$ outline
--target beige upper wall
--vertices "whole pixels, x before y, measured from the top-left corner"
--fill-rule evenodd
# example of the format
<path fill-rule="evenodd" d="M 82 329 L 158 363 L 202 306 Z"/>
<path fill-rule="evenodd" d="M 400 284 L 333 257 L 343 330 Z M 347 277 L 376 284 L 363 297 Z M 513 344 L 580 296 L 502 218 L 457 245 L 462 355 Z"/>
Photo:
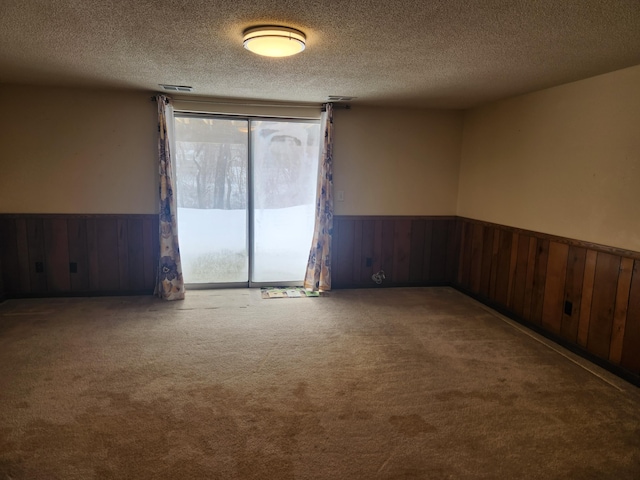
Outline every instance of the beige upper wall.
<path fill-rule="evenodd" d="M 458 215 L 617 247 L 640 251 L 640 66 L 626 69 L 495 103 L 465 112 L 458 204 Z"/>
<path fill-rule="evenodd" d="M 640 66 L 476 108 L 464 114 L 464 139 L 461 112 L 363 107 L 335 111 L 334 190 L 344 192 L 344 202 L 335 202 L 336 215 L 458 215 L 640 251 L 640 133 Z M 0 160 L 0 213 L 153 213 L 157 211 L 156 108 L 148 94 L 2 85 L 0 97 L 6 113 L 1 119 L 0 140 L 4 150 Z"/>
<path fill-rule="evenodd" d="M 0 141 L 3 146 L 0 181 L 0 213 L 153 213 L 157 212 L 156 106 L 145 93 L 1 85 L 0 100 L 9 114 L 0 119 Z M 345 191 L 345 200 L 335 204 L 336 214 L 375 215 L 455 215 L 462 122 L 462 113 L 404 109 L 358 107 L 351 110 L 335 110 L 336 133 L 334 149 L 335 189 Z"/>
<path fill-rule="evenodd" d="M 3 150 L 0 163 L 0 213 L 157 213 L 157 121 L 156 104 L 150 100 L 150 95 L 142 93 L 117 92 L 1 85 L 0 100 L 5 112 L 0 121 L 0 144 Z"/>
<path fill-rule="evenodd" d="M 455 111 L 444 111 L 363 107 L 354 106 L 351 110 L 336 109 L 334 113 L 334 192 L 344 191 L 344 202 L 335 201 L 334 207 L 336 215 L 455 215 L 457 194 L 462 124 L 462 113 Z"/>

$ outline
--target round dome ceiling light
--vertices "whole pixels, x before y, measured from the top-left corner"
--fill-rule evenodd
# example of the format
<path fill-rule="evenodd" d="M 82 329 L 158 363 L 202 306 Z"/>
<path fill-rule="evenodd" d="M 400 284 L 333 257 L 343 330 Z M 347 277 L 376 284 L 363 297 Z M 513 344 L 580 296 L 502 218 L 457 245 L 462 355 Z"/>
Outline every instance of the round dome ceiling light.
<path fill-rule="evenodd" d="M 243 46 L 248 50 L 259 55 L 273 57 L 282 57 L 294 55 L 303 51 L 305 48 L 306 37 L 303 32 L 289 27 L 271 26 L 251 27 L 243 32 Z"/>

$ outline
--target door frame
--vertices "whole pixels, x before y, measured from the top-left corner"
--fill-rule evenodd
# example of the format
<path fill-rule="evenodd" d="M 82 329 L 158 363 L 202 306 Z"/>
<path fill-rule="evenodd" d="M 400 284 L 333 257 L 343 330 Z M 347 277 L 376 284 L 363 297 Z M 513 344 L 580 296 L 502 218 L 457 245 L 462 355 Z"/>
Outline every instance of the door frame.
<path fill-rule="evenodd" d="M 271 121 L 305 123 L 317 123 L 321 129 L 320 134 L 322 134 L 321 120 L 304 117 L 287 117 L 271 115 L 223 114 L 204 112 L 198 112 L 179 110 L 174 110 L 173 120 L 177 117 L 202 119 L 203 118 L 210 118 L 222 120 L 247 120 L 247 219 L 246 223 L 248 262 L 248 281 L 244 282 L 189 283 L 185 283 L 185 286 L 192 290 L 199 290 L 233 288 L 256 288 L 278 286 L 300 286 L 304 278 L 299 281 L 269 282 L 255 282 L 251 280 L 254 267 L 254 253 L 255 247 L 254 226 L 254 195 L 253 190 L 254 178 L 252 130 L 251 125 L 252 121 Z M 322 138 L 319 138 L 319 148 L 322 148 Z M 320 150 L 317 155 L 320 156 Z"/>

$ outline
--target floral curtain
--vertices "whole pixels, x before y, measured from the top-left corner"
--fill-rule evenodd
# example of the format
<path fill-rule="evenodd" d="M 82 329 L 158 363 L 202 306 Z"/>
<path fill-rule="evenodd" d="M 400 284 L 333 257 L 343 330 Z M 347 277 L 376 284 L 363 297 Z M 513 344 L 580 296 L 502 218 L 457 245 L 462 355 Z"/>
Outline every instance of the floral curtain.
<path fill-rule="evenodd" d="M 164 300 L 177 300 L 184 299 L 184 286 L 178 240 L 177 217 L 176 219 L 177 206 L 174 194 L 175 190 L 175 182 L 172 161 L 172 142 L 173 108 L 170 99 L 164 95 L 157 95 L 156 99 L 158 107 L 159 131 L 158 145 L 159 149 L 159 162 L 160 184 L 159 189 L 160 209 L 159 220 L 160 252 L 155 294 Z"/>
<path fill-rule="evenodd" d="M 325 111 L 323 117 L 324 140 L 321 152 L 318 176 L 316 212 L 313 238 L 303 287 L 317 291 L 326 291 L 331 290 L 331 241 L 333 225 L 333 186 L 332 171 L 333 131 L 333 107 L 330 103 L 325 105 Z"/>

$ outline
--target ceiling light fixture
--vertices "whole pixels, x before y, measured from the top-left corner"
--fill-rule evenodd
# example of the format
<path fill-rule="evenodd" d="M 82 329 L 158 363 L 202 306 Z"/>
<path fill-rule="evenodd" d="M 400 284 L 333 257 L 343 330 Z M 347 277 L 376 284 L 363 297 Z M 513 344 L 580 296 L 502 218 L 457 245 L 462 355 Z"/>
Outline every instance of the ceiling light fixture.
<path fill-rule="evenodd" d="M 277 26 L 262 26 L 249 28 L 243 32 L 243 46 L 248 50 L 259 55 L 273 57 L 281 57 L 290 56 L 302 52 L 305 48 L 306 37 L 304 33 L 293 28 Z"/>

